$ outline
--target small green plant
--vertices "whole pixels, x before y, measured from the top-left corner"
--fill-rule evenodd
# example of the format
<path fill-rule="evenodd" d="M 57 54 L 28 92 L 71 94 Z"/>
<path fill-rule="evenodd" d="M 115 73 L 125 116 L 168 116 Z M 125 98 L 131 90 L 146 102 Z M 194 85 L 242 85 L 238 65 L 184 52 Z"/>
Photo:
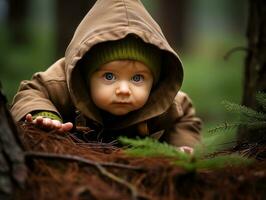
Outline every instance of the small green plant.
<path fill-rule="evenodd" d="M 257 93 L 256 99 L 261 109 L 259 112 L 247 107 L 226 101 L 222 102 L 227 110 L 238 115 L 237 121 L 231 122 L 224 122 L 208 132 L 213 133 L 217 133 L 218 131 L 227 130 L 226 134 L 213 134 L 202 138 L 201 145 L 196 146 L 193 156 L 179 151 L 174 147 L 168 144 L 159 142 L 150 138 L 138 139 L 131 139 L 123 137 L 120 138 L 121 143 L 129 146 L 125 150 L 126 153 L 133 156 L 163 156 L 172 158 L 174 163 L 188 170 L 193 171 L 199 169 L 211 169 L 222 168 L 229 165 L 232 166 L 251 163 L 252 159 L 244 157 L 238 154 L 210 156 L 219 151 L 228 147 L 236 144 L 236 131 L 232 132 L 228 131 L 228 130 L 236 128 L 243 125 L 249 129 L 261 130 L 265 130 L 266 126 L 266 93 Z"/>
<path fill-rule="evenodd" d="M 256 130 L 262 130 L 266 128 L 266 93 L 259 93 L 256 95 L 256 99 L 258 103 L 261 108 L 261 111 L 257 111 L 253 109 L 249 108 L 245 106 L 236 104 L 228 101 L 224 101 L 223 103 L 225 106 L 226 110 L 235 114 L 239 116 L 238 117 L 236 121 L 232 122 L 225 122 L 214 128 L 209 131 L 209 132 L 214 133 L 214 132 L 223 131 L 240 127 L 245 127 L 249 129 Z"/>
<path fill-rule="evenodd" d="M 205 156 L 208 154 L 205 154 L 203 149 L 208 149 L 208 145 L 212 145 L 205 142 L 205 147 L 200 146 L 196 148 L 194 154 L 192 155 L 187 154 L 180 151 L 177 148 L 166 143 L 162 143 L 158 141 L 148 137 L 143 139 L 137 138 L 139 139 L 131 139 L 123 137 L 118 138 L 122 144 L 127 145 L 125 149 L 125 153 L 132 156 L 145 157 L 156 157 L 161 156 L 171 158 L 174 164 L 184 168 L 189 171 L 194 171 L 200 169 L 213 169 L 222 168 L 226 166 L 232 166 L 251 163 L 252 160 L 241 156 L 236 154 L 230 155 L 220 155 L 215 157 L 209 158 Z"/>

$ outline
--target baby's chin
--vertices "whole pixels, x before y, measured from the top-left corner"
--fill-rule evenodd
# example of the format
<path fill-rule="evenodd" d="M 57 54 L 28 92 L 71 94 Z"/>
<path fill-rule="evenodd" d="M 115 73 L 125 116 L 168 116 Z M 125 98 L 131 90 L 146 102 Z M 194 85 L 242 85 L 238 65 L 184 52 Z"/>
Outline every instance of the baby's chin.
<path fill-rule="evenodd" d="M 105 110 L 108 112 L 113 115 L 118 116 L 122 116 L 126 115 L 135 110 L 138 110 L 136 109 L 115 109 L 111 110 Z"/>
<path fill-rule="evenodd" d="M 118 116 L 122 116 L 126 115 L 132 111 L 106 111 L 113 115 Z"/>
<path fill-rule="evenodd" d="M 107 107 L 103 108 L 102 109 L 111 114 L 117 116 L 123 116 L 128 114 L 132 112 L 140 109 L 141 107 L 142 106 L 137 106 L 130 104 L 128 105 L 121 105 L 123 106 L 115 105 L 110 106 L 112 107 L 106 108 Z"/>

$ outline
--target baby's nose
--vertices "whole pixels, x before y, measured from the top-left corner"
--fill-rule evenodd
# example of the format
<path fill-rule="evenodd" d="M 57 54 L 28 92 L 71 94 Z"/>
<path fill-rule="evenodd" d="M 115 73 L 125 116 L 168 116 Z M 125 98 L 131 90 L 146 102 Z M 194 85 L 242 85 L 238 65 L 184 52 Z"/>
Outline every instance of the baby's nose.
<path fill-rule="evenodd" d="M 121 81 L 123 82 L 119 83 L 118 88 L 117 86 L 116 93 L 117 95 L 121 94 L 126 95 L 130 95 L 131 93 L 129 85 L 126 81 Z"/>

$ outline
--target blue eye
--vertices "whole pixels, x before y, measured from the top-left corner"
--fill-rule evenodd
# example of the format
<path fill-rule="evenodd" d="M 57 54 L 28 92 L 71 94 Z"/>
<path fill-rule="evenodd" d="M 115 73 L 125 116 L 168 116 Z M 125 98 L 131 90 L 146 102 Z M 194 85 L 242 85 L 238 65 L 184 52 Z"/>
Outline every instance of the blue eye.
<path fill-rule="evenodd" d="M 115 78 L 114 74 L 109 72 L 108 72 L 104 74 L 104 78 L 109 81 L 116 79 Z"/>
<path fill-rule="evenodd" d="M 143 81 L 144 78 L 143 75 L 142 75 L 136 74 L 138 75 L 134 75 L 132 78 L 133 81 L 135 82 L 139 82 Z"/>

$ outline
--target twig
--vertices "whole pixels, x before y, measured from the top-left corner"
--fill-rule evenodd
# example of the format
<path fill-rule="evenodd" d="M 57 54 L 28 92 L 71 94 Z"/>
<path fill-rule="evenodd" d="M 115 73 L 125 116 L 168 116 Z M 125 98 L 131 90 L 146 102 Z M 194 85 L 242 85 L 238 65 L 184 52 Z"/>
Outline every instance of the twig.
<path fill-rule="evenodd" d="M 48 159 L 58 159 L 70 161 L 74 161 L 79 163 L 84 164 L 96 166 L 98 164 L 104 166 L 122 168 L 134 170 L 143 170 L 143 168 L 122 164 L 110 162 L 98 162 L 83 158 L 82 157 L 68 154 L 58 154 L 54 153 L 38 152 L 27 151 L 26 153 L 25 151 L 25 159 L 35 158 Z"/>
<path fill-rule="evenodd" d="M 35 152 L 27 151 L 29 152 L 25 152 L 25 158 L 28 159 L 33 158 L 52 159 L 60 159 L 70 161 L 74 161 L 79 163 L 91 165 L 96 167 L 102 174 L 115 181 L 125 186 L 130 190 L 132 197 L 133 200 L 137 200 L 138 194 L 137 190 L 133 185 L 121 178 L 107 171 L 103 166 L 114 167 L 130 169 L 135 170 L 143 170 L 142 168 L 121 164 L 109 162 L 96 162 L 91 160 L 85 159 L 79 156 L 72 155 L 66 154 L 59 154 L 51 153 L 39 152 Z"/>
<path fill-rule="evenodd" d="M 101 173 L 111 179 L 125 186 L 130 190 L 132 197 L 133 200 L 137 200 L 138 194 L 137 190 L 134 185 L 133 185 L 121 178 L 109 172 L 104 168 L 103 167 L 103 166 L 98 163 L 96 163 L 96 166 Z"/>
<path fill-rule="evenodd" d="M 246 47 L 240 47 L 242 46 L 233 48 L 227 52 L 224 56 L 224 60 L 228 60 L 229 58 L 234 52 L 239 51 L 244 51 L 248 52 L 250 50 Z"/>

